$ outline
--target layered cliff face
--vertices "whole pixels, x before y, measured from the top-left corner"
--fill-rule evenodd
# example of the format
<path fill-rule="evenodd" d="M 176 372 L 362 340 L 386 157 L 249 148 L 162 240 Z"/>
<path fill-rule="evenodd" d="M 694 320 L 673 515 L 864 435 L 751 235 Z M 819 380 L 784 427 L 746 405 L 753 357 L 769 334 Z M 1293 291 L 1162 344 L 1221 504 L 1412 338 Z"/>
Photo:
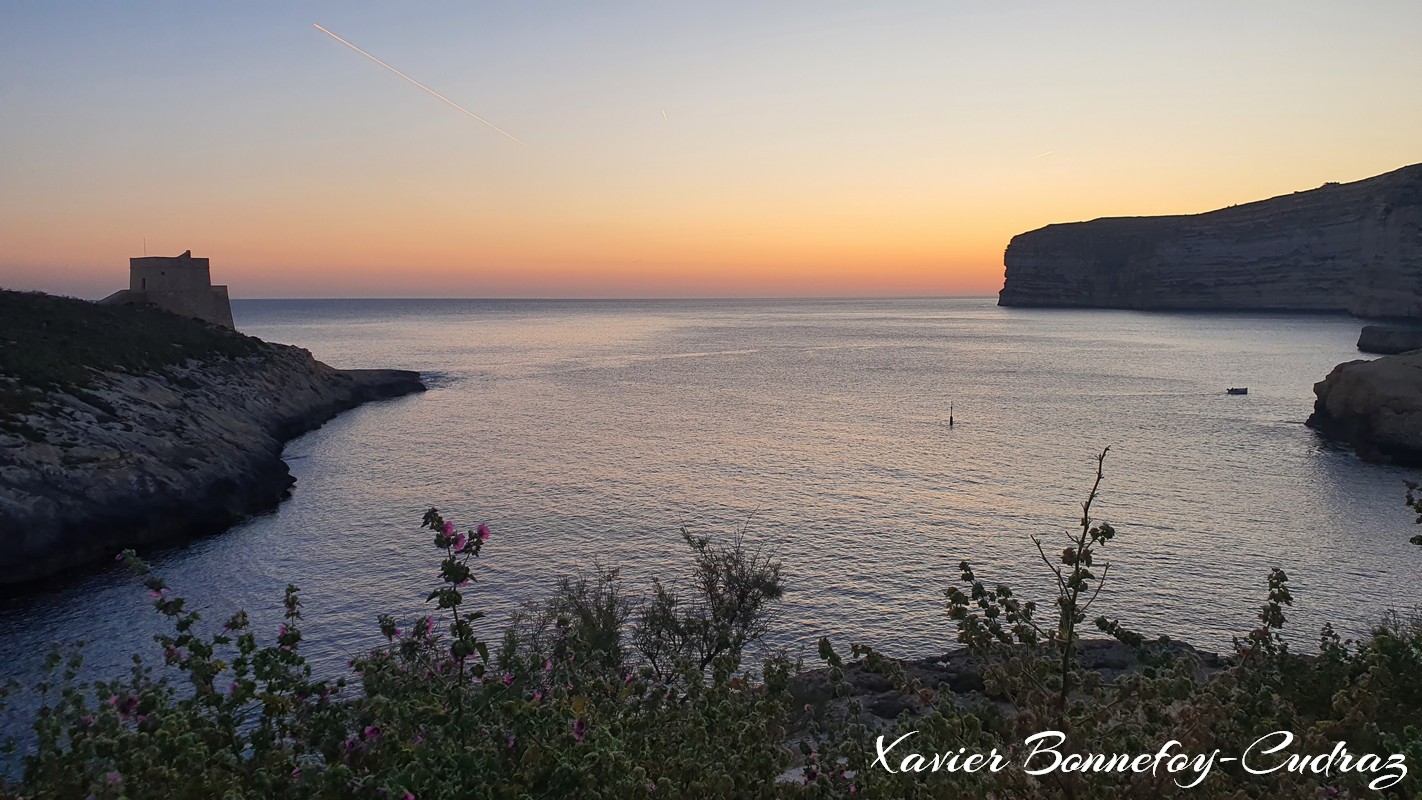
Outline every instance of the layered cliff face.
<path fill-rule="evenodd" d="M 1088 222 L 1057 224 L 1015 236 L 1005 252 L 1006 278 L 999 304 L 1008 306 L 1133 308 L 1140 309 L 1343 311 L 1367 317 L 1422 318 L 1422 167 L 1422 163 L 1355 183 L 1326 185 L 1320 188 L 1196 215 L 1099 219 Z"/>
<path fill-rule="evenodd" d="M 85 561 L 111 557 L 120 549 L 216 532 L 252 513 L 275 505 L 295 482 L 281 456 L 283 441 L 320 426 L 338 412 L 367 401 L 424 390 L 417 373 L 397 370 L 340 371 L 318 362 L 304 349 L 272 344 L 153 309 L 103 308 L 73 300 L 0 291 L 0 473 L 0 586 L 32 581 Z"/>

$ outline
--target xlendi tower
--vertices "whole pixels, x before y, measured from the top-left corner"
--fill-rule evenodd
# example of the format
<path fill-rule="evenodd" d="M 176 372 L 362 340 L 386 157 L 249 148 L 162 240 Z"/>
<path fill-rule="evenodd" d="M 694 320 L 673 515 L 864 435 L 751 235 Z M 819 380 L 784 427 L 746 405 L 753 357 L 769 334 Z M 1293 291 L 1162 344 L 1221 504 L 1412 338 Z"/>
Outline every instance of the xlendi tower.
<path fill-rule="evenodd" d="M 136 257 L 130 259 L 130 288 L 115 293 L 99 301 L 104 304 L 150 304 L 175 314 L 198 319 L 231 329 L 235 329 L 226 285 L 211 284 L 209 258 L 193 258 L 190 250 L 176 257 Z"/>

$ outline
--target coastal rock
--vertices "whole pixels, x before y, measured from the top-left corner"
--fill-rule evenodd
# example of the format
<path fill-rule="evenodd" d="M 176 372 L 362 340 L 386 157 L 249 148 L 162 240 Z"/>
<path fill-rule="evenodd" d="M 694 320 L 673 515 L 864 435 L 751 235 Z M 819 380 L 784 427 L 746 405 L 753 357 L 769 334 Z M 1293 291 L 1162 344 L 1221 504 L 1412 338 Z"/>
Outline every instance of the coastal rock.
<path fill-rule="evenodd" d="M 1003 698 L 989 695 L 986 688 L 984 661 L 962 647 L 939 656 L 920 659 L 890 659 L 891 669 L 898 670 L 916 691 L 903 691 L 893 678 L 869 668 L 863 660 L 844 665 L 844 681 L 848 686 L 848 694 L 837 696 L 826 669 L 808 670 L 793 676 L 789 686 L 794 708 L 806 708 L 805 714 L 793 727 L 791 741 L 804 734 L 811 718 L 832 720 L 836 723 L 856 722 L 874 730 L 886 728 L 905 712 L 911 717 L 922 715 L 938 690 L 950 692 L 969 707 L 1003 702 Z M 1107 682 L 1143 671 L 1142 652 L 1167 651 L 1175 658 L 1193 660 L 1197 674 L 1203 678 L 1227 667 L 1225 658 L 1178 641 L 1147 645 L 1143 651 L 1109 639 L 1083 639 L 1078 643 L 1080 664 Z M 849 721 L 849 700 L 857 700 L 862 710 L 856 719 Z M 1002 705 L 1002 709 L 1010 714 L 1010 706 Z"/>
<path fill-rule="evenodd" d="M 1006 277 L 999 301 L 1002 306 L 1209 310 L 1256 310 L 1348 312 L 1365 317 L 1422 318 L 1422 167 L 1422 163 L 1354 183 L 1336 184 L 1196 215 L 1110 218 L 1051 225 L 1013 237 L 1005 253 Z"/>
<path fill-rule="evenodd" d="M 1392 355 L 1422 349 L 1422 329 L 1401 327 L 1388 325 L 1368 325 L 1363 327 L 1357 346 L 1360 351 L 1373 354 Z"/>
<path fill-rule="evenodd" d="M 1410 465 L 1422 465 L 1422 353 L 1387 356 L 1372 361 L 1360 360 L 1340 364 L 1323 380 L 1315 384 L 1315 409 L 1306 423 L 1324 435 L 1353 446 L 1362 458 L 1372 461 Z"/>
<path fill-rule="evenodd" d="M 222 530 L 250 514 L 275 506 L 295 482 L 281 456 L 283 441 L 316 428 L 336 414 L 361 403 L 425 390 L 417 372 L 394 370 L 338 370 L 316 361 L 307 350 L 261 341 L 154 310 L 90 309 L 80 301 L 5 293 L 6 310 L 23 312 L 42 303 L 29 326 L 1 331 L 7 350 L 0 364 L 0 587 L 31 582 L 88 561 L 113 557 L 122 548 L 176 541 Z M 78 381 L 41 381 L 35 377 L 59 373 L 84 359 L 143 363 L 126 350 L 94 356 L 106 344 L 80 330 L 54 333 L 59 316 L 80 326 L 91 312 L 120 341 L 133 332 L 124 327 L 160 318 L 178 332 L 208 339 L 208 351 L 187 344 L 194 357 L 171 357 L 160 367 L 122 366 L 99 370 L 92 362 Z"/>

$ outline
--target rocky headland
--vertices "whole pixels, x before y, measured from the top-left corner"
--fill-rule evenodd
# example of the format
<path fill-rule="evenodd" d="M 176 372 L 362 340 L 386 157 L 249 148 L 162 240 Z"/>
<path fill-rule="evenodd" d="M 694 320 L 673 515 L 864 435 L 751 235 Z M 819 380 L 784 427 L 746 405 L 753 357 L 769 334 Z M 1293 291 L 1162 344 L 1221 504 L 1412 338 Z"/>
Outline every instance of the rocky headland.
<path fill-rule="evenodd" d="M 1357 347 L 1362 352 L 1384 355 L 1393 355 L 1422 349 L 1422 329 L 1389 325 L 1365 325 L 1361 332 Z"/>
<path fill-rule="evenodd" d="M 1421 163 L 1357 182 L 1336 184 L 1200 214 L 1171 216 L 1106 218 L 1085 222 L 1054 224 L 1013 237 L 1005 253 L 1006 276 L 999 302 L 1002 306 L 1204 310 L 1256 310 L 1346 312 L 1365 317 L 1422 318 L 1422 167 Z"/>
<path fill-rule="evenodd" d="M 1316 407 L 1306 423 L 1326 436 L 1352 446 L 1364 460 L 1405 465 L 1422 465 L 1422 353 L 1386 356 L 1375 360 L 1357 360 L 1340 364 L 1323 380 L 1315 384 Z"/>
<path fill-rule="evenodd" d="M 0 290 L 0 587 L 22 585 L 96 559 L 110 558 L 122 548 L 177 541 L 222 530 L 250 514 L 276 506 L 295 481 L 281 456 L 283 443 L 362 403 L 425 390 L 418 373 L 400 370 L 337 370 L 315 360 L 308 351 L 264 341 L 148 307 L 102 307 L 85 301 Z"/>

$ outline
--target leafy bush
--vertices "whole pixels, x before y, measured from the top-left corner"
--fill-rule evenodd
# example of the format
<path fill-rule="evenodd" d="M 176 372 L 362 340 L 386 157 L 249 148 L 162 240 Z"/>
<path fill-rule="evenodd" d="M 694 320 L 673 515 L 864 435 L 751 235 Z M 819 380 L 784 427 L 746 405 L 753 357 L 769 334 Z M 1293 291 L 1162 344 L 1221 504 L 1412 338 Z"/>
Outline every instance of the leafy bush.
<path fill-rule="evenodd" d="M 959 639 L 983 663 L 984 693 L 976 699 L 910 679 L 893 661 L 862 645 L 853 648 L 862 668 L 890 677 L 904 694 L 925 698 L 918 716 L 904 715 L 887 730 L 872 732 L 862 725 L 813 730 L 821 739 L 807 763 L 819 796 L 906 798 L 1299 798 L 1386 795 L 1416 798 L 1422 786 L 1415 773 L 1390 767 L 1373 771 L 1314 770 L 1311 762 L 1286 766 L 1289 755 L 1327 754 L 1343 746 L 1356 767 L 1360 754 L 1393 755 L 1415 766 L 1422 757 L 1422 626 L 1389 616 L 1362 642 L 1345 642 L 1325 626 L 1318 655 L 1294 655 L 1280 636 L 1292 598 L 1284 570 L 1272 569 L 1258 627 L 1235 641 L 1234 652 L 1219 671 L 1207 670 L 1193 649 L 1173 647 L 1166 637 L 1150 641 L 1102 615 L 1096 627 L 1134 650 L 1136 667 L 1109 682 L 1080 662 L 1077 629 L 1095 599 L 1108 568 L 1103 564 L 1099 581 L 1092 572 L 1097 552 L 1116 536 L 1115 529 L 1090 517 L 1103 476 L 1105 451 L 1098 456 L 1096 480 L 1085 501 L 1080 526 L 1055 564 L 1039 541 L 1034 543 L 1050 572 L 1059 613 L 1055 626 L 1044 626 L 1036 617 L 1037 605 L 1003 584 L 989 589 L 964 561 L 960 566 L 963 587 L 945 591 Z M 1286 765 L 1266 775 L 1249 774 L 1236 762 L 1216 762 L 1196 786 L 1182 787 L 1197 776 L 1155 772 L 1058 770 L 1034 776 L 1019 768 L 973 772 L 893 772 L 905 762 L 882 757 L 877 745 L 908 735 L 913 752 L 931 755 L 992 751 L 1013 755 L 1019 766 L 1030 753 L 1028 738 L 1048 730 L 1064 733 L 1056 752 L 1078 756 L 1153 753 L 1169 741 L 1177 743 L 1175 752 L 1237 758 L 1267 733 L 1289 730 L 1296 740 L 1271 761 Z M 826 640 L 820 644 L 832 678 L 843 683 L 844 666 Z M 849 720 L 863 711 L 850 700 Z"/>
<path fill-rule="evenodd" d="M 714 667 L 719 674 L 737 671 L 744 648 L 762 639 L 769 629 L 774 603 L 784 595 L 780 564 L 759 550 L 747 547 L 744 527 L 736 533 L 729 544 L 714 542 L 706 537 L 695 537 L 683 528 L 681 536 L 694 553 L 694 565 L 690 578 L 691 600 L 686 600 L 655 580 L 653 596 L 642 603 L 634 641 L 645 662 L 659 680 L 673 680 L 676 675 L 692 668 L 699 671 Z"/>
<path fill-rule="evenodd" d="M 23 778 L 10 790 L 24 796 L 117 798 L 306 797 L 769 797 L 790 756 L 781 745 L 789 664 L 779 657 L 764 660 L 757 681 L 728 668 L 706 670 L 708 652 L 724 666 L 739 662 L 741 649 L 763 633 L 767 602 L 780 596 L 779 565 L 745 546 L 740 534 L 726 547 L 705 539 L 688 540 L 698 559 L 678 633 L 690 631 L 696 638 L 664 645 L 639 621 L 637 640 L 657 652 L 689 654 L 661 662 L 666 675 L 628 659 L 620 641 L 632 607 L 621 595 L 615 570 L 563 579 L 533 625 L 513 625 L 495 652 L 477 631 L 483 613 L 471 604 L 476 562 L 490 533 L 483 525 L 461 532 L 432 508 L 423 520 L 441 557 L 437 582 L 426 595 L 434 613 L 402 625 L 389 615 L 379 618 L 386 644 L 351 662 L 352 679 L 318 680 L 301 654 L 301 605 L 296 587 L 286 590 L 286 617 L 271 643 L 262 647 L 245 614 L 236 614 L 216 634 L 202 635 L 199 617 L 130 551 L 121 556 L 142 574 L 156 609 L 173 622 L 173 632 L 159 637 L 168 670 L 158 673 L 137 659 L 128 681 L 78 685 L 76 660 L 65 665 L 57 699 L 46 702 L 35 725 L 36 748 L 23 759 Z"/>

